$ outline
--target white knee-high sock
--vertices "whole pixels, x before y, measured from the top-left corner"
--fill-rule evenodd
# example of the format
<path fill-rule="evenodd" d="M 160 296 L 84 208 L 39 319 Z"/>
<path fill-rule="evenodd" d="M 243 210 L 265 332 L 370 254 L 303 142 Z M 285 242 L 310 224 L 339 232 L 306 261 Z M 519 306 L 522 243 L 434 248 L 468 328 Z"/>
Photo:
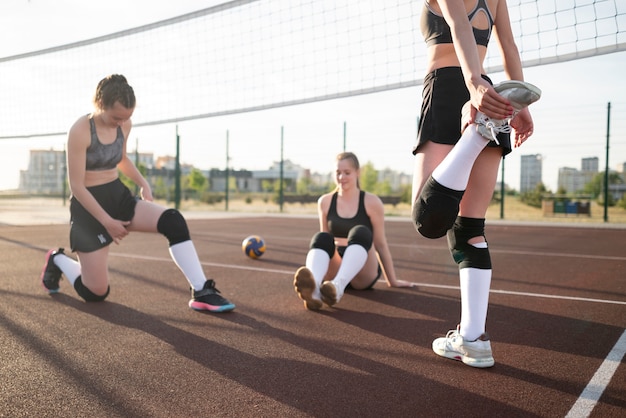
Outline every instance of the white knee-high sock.
<path fill-rule="evenodd" d="M 194 245 L 191 240 L 188 240 L 183 242 L 175 244 L 169 247 L 169 251 L 172 258 L 184 275 L 194 290 L 201 290 L 206 282 L 206 277 L 203 270 Z"/>
<path fill-rule="evenodd" d="M 316 283 L 318 290 L 328 270 L 329 266 L 330 258 L 327 252 L 321 249 L 317 248 L 311 248 L 307 254 L 306 258 L 305 265 L 312 273 Z"/>
<path fill-rule="evenodd" d="M 66 277 L 69 283 L 73 286 L 75 281 L 81 274 L 81 268 L 79 262 L 64 254 L 56 254 L 53 259 L 54 264 L 58 267 Z"/>
<path fill-rule="evenodd" d="M 356 244 L 346 246 L 339 269 L 336 276 L 332 281 L 335 284 L 338 294 L 342 294 L 345 288 L 364 266 L 367 260 L 368 254 L 367 250 L 363 246 Z"/>
<path fill-rule="evenodd" d="M 434 170 L 431 176 L 440 184 L 451 189 L 461 191 L 466 189 L 474 162 L 480 153 L 490 141 L 476 132 L 476 126 L 472 124 L 465 129 L 463 134 L 457 143 L 450 152 Z"/>
<path fill-rule="evenodd" d="M 467 341 L 474 341 L 484 333 L 485 329 L 488 306 L 489 294 L 492 271 L 491 269 L 464 268 L 460 270 L 461 304 L 461 312 L 460 333 Z"/>

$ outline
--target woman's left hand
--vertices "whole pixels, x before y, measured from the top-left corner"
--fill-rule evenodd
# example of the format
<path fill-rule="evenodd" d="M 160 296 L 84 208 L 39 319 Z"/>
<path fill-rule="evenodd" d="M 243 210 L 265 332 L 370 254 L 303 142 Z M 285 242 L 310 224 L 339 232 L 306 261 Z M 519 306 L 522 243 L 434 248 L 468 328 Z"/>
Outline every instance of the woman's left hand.
<path fill-rule="evenodd" d="M 534 128 L 534 124 L 528 108 L 524 108 L 510 121 L 510 125 L 514 131 L 514 147 L 518 147 L 530 137 L 533 133 Z"/>
<path fill-rule="evenodd" d="M 142 187 L 140 191 L 141 197 L 144 200 L 149 201 L 153 201 L 153 197 L 152 194 L 151 189 L 148 185 L 147 187 Z"/>
<path fill-rule="evenodd" d="M 416 283 L 403 280 L 395 280 L 394 282 L 389 284 L 390 287 L 407 288 L 411 288 L 418 287 L 418 284 Z"/>

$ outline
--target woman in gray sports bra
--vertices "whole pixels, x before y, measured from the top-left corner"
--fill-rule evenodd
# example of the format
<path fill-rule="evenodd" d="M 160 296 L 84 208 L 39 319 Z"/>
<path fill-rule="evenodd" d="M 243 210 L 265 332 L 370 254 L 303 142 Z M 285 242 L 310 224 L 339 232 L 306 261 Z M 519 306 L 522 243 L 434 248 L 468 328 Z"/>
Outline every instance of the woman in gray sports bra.
<path fill-rule="evenodd" d="M 59 283 L 63 275 L 81 298 L 89 302 L 103 301 L 109 295 L 108 255 L 111 242 L 118 244 L 132 231 L 160 233 L 168 239 L 170 255 L 187 280 L 191 289 L 191 298 L 188 303 L 190 309 L 214 312 L 232 311 L 236 306 L 224 298 L 215 287 L 214 280 L 206 278 L 191 239 L 186 221 L 178 210 L 165 208 L 153 202 L 150 185 L 127 156 L 125 147 L 131 128 L 131 119 L 136 103 L 134 92 L 123 75 L 114 74 L 100 80 L 94 98 L 95 111 L 79 118 L 71 128 L 68 137 L 68 175 L 72 196 L 70 200 L 71 225 L 70 230 L 70 249 L 78 255 L 78 261 L 66 255 L 63 248 L 48 250 L 40 279 L 45 290 L 49 293 L 57 293 L 60 288 Z M 131 179 L 141 189 L 141 199 L 135 197 L 120 180 L 118 170 Z"/>
<path fill-rule="evenodd" d="M 338 154 L 335 179 L 337 186 L 336 191 L 325 194 L 318 199 L 318 208 L 320 231 L 312 237 L 304 266 L 300 267 L 294 275 L 294 285 L 297 295 L 303 300 L 305 308 L 316 311 L 323 306 L 323 302 L 330 306 L 338 303 L 347 287 L 359 290 L 372 289 L 382 273 L 389 287 L 414 287 L 414 283 L 397 279 L 384 230 L 384 209 L 382 201 L 376 195 L 360 190 L 358 181 L 360 170 L 359 162 L 355 154 L 348 152 Z"/>

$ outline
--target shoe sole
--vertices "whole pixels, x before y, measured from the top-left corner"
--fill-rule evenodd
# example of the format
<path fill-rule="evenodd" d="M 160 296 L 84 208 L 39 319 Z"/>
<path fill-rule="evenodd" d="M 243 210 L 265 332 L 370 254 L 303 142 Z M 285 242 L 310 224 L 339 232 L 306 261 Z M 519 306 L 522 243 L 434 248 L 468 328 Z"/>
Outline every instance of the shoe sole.
<path fill-rule="evenodd" d="M 520 110 L 539 100 L 542 93 L 540 89 L 532 84 L 527 82 L 516 80 L 507 80 L 494 86 L 494 89 L 499 93 L 508 90 L 516 89 L 524 93 L 516 98 L 517 97 L 506 96 L 507 99 L 521 106 Z"/>
<path fill-rule="evenodd" d="M 58 293 L 60 290 L 60 288 L 52 289 L 47 288 L 44 282 L 44 278 L 49 262 L 50 258 L 53 254 L 55 250 L 52 249 L 47 252 L 42 270 L 40 277 L 40 283 L 47 293 L 52 294 Z"/>
<path fill-rule="evenodd" d="M 330 282 L 326 282 L 321 286 L 320 291 L 322 295 L 322 301 L 329 306 L 333 306 L 338 302 L 337 293 L 336 287 Z"/>
<path fill-rule="evenodd" d="M 315 280 L 310 270 L 305 267 L 300 267 L 296 272 L 294 276 L 294 287 L 300 299 L 303 300 L 305 308 L 309 310 L 318 310 L 322 308 L 323 304 L 321 300 L 313 298 L 313 294 L 316 288 Z"/>
<path fill-rule="evenodd" d="M 189 307 L 196 311 L 205 311 L 217 313 L 223 312 L 227 312 L 231 311 L 235 309 L 235 304 L 220 305 L 218 306 L 196 301 L 192 299 L 189 302 Z"/>

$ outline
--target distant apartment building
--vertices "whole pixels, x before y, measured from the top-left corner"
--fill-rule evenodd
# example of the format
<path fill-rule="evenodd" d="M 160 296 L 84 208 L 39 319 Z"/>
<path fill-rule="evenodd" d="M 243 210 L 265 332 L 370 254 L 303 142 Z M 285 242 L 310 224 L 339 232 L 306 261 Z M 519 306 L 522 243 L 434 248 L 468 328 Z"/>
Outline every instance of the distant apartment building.
<path fill-rule="evenodd" d="M 581 191 L 586 183 L 581 173 L 578 169 L 570 167 L 561 167 L 558 171 L 558 190 L 564 190 L 568 193 L 575 193 Z"/>
<path fill-rule="evenodd" d="M 66 172 L 65 151 L 48 150 L 30 150 L 30 157 L 28 169 L 20 171 L 20 175 L 19 190 L 29 194 L 59 194 L 63 193 L 66 179 Z"/>
<path fill-rule="evenodd" d="M 521 155 L 520 182 L 520 191 L 521 193 L 533 191 L 539 183 L 542 183 L 542 156 L 539 154 L 535 154 L 531 155 Z"/>
<path fill-rule="evenodd" d="M 275 162 L 266 170 L 239 170 L 229 169 L 227 174 L 225 170 L 215 169 L 201 170 L 203 174 L 209 181 L 209 190 L 215 192 L 224 192 L 226 188 L 226 181 L 239 192 L 263 192 L 274 191 L 282 175 L 284 191 L 288 193 L 296 192 L 298 183 L 301 179 L 306 178 L 310 180 L 310 184 L 317 188 L 334 184 L 334 173 L 313 173 L 308 169 L 298 165 L 289 160 L 283 160 L 281 171 L 281 162 Z M 55 194 L 68 193 L 65 155 L 65 151 L 45 150 L 31 150 L 28 169 L 20 171 L 20 190 L 28 194 Z M 174 184 L 176 161 L 175 157 L 169 156 L 161 156 L 155 159 L 153 153 L 139 153 L 132 151 L 126 155 L 138 166 L 145 167 L 147 180 L 153 186 L 159 183 L 164 184 L 167 191 Z M 378 181 L 388 181 L 392 190 L 397 192 L 403 186 L 410 185 L 412 180 L 411 175 L 394 171 L 389 169 L 379 171 Z M 193 165 L 180 163 L 181 176 L 189 175 L 194 169 Z"/>
<path fill-rule="evenodd" d="M 568 193 L 576 193 L 581 192 L 586 184 L 590 182 L 599 171 L 599 159 L 596 157 L 590 157 L 581 159 L 581 170 L 574 168 L 567 167 L 559 168 L 558 177 L 558 188 L 564 190 Z"/>
<path fill-rule="evenodd" d="M 586 158 L 582 158 L 581 163 L 581 171 L 583 172 L 598 173 L 599 171 L 599 158 L 597 157 L 588 157 Z"/>
<path fill-rule="evenodd" d="M 228 170 L 229 185 L 234 181 L 236 189 L 241 192 L 251 192 L 255 193 L 268 191 L 267 188 L 273 188 L 278 180 L 281 178 L 281 171 L 280 162 L 275 162 L 266 170 Z M 282 173 L 284 191 L 293 192 L 296 190 L 297 181 L 304 176 L 310 176 L 310 171 L 299 166 L 288 160 L 283 160 Z M 224 192 L 226 188 L 226 174 L 225 170 L 212 169 L 207 173 L 210 181 L 210 190 L 214 192 Z"/>
<path fill-rule="evenodd" d="M 151 169 L 155 167 L 155 161 L 153 153 L 144 153 L 134 151 L 128 152 L 128 156 L 133 162 L 137 167 L 142 166 L 148 169 Z"/>
<path fill-rule="evenodd" d="M 378 171 L 378 181 L 383 182 L 387 181 L 389 184 L 392 191 L 396 191 L 400 190 L 404 186 L 408 186 L 412 184 L 412 175 L 395 171 L 388 168 Z"/>

